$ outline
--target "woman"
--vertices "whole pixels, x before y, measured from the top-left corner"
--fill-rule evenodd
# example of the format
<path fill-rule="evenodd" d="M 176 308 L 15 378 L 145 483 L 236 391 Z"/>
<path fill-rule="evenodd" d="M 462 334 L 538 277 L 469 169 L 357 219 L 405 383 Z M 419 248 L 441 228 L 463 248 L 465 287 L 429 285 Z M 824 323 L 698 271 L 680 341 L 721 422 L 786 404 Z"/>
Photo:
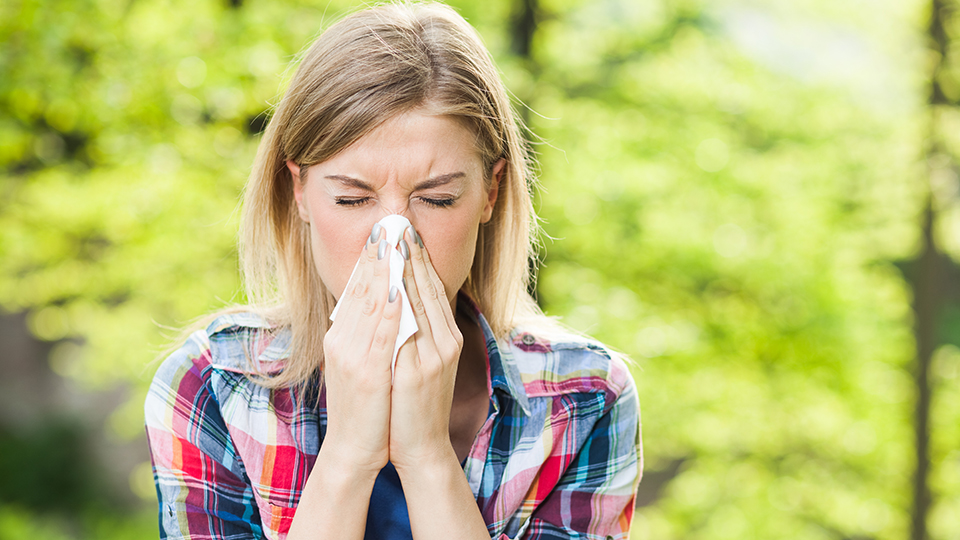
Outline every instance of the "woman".
<path fill-rule="evenodd" d="M 160 530 L 163 538 L 570 538 L 626 538 L 642 465 L 638 408 L 634 384 L 622 361 L 600 345 L 563 332 L 542 315 L 527 292 L 535 223 L 528 190 L 529 174 L 518 126 L 495 68 L 475 31 L 451 9 L 436 4 L 385 5 L 356 13 L 328 29 L 309 49 L 267 128 L 244 197 L 241 254 L 250 305 L 220 314 L 160 365 L 146 402 L 146 419 L 160 506 Z M 398 245 L 404 284 L 389 287 L 390 249 L 380 219 L 396 213 L 410 221 Z M 403 302 L 409 302 L 418 329 L 402 345 L 392 366 Z"/>

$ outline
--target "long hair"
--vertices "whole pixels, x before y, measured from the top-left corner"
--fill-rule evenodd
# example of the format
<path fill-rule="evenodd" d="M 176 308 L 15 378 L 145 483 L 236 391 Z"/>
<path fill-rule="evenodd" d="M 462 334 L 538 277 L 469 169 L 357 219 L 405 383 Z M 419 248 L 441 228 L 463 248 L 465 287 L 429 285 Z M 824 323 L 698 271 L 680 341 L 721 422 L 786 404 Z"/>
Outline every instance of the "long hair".
<path fill-rule="evenodd" d="M 452 8 L 434 3 L 398 3 L 378 6 L 352 14 L 327 29 L 307 51 L 262 136 L 253 170 L 244 191 L 240 244 L 243 277 L 250 307 L 278 326 L 289 326 L 292 336 L 290 356 L 279 374 L 262 378 L 261 383 L 273 388 L 304 383 L 322 366 L 322 345 L 335 299 L 319 277 L 313 262 L 308 225 L 299 218 L 293 195 L 293 179 L 285 164 L 288 159 L 299 165 L 305 178 L 305 167 L 325 161 L 393 117 L 419 107 L 460 120 L 474 132 L 489 188 L 494 165 L 502 158 L 507 162 L 491 220 L 480 226 L 473 265 L 463 289 L 477 303 L 498 338 L 504 338 L 518 320 L 546 320 L 527 291 L 531 276 L 529 265 L 538 230 L 530 195 L 533 180 L 518 122 L 494 63 L 476 31 Z"/>

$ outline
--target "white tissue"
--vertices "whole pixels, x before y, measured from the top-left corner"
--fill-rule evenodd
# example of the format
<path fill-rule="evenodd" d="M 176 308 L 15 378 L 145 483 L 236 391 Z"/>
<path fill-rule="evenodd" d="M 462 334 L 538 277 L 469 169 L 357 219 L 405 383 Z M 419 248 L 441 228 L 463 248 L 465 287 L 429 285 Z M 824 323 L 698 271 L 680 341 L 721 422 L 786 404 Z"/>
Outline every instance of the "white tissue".
<path fill-rule="evenodd" d="M 388 291 L 395 287 L 399 292 L 401 304 L 401 315 L 398 336 L 396 340 L 391 367 L 391 373 L 394 372 L 398 354 L 400 347 L 412 336 L 417 332 L 418 328 L 403 282 L 404 259 L 399 250 L 398 245 L 403 236 L 404 231 L 412 224 L 404 217 L 394 214 L 385 217 L 378 222 L 386 233 L 386 241 L 388 246 L 386 255 L 389 261 L 389 282 Z M 330 321 L 334 321 L 344 297 L 342 293 L 330 317 Z M 348 282 L 352 282 L 359 263 L 359 259 Z"/>

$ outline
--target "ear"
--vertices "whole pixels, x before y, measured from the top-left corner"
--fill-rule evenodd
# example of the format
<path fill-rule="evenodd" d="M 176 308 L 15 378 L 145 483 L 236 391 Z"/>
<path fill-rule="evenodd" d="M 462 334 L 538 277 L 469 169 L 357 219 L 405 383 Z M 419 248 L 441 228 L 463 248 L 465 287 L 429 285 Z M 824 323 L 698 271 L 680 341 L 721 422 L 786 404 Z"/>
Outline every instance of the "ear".
<path fill-rule="evenodd" d="M 492 213 L 498 196 L 500 185 L 506 171 L 506 160 L 502 158 L 495 163 L 492 172 L 491 184 L 487 195 L 487 199 L 482 213 L 480 223 L 488 223 L 492 217 Z"/>
<path fill-rule="evenodd" d="M 286 165 L 291 174 L 293 187 L 292 186 L 300 218 L 306 223 L 310 223 L 310 218 L 309 213 L 303 203 L 303 199 L 305 179 L 301 180 L 300 174 L 301 170 L 299 166 L 295 164 L 292 160 L 287 160 Z"/>

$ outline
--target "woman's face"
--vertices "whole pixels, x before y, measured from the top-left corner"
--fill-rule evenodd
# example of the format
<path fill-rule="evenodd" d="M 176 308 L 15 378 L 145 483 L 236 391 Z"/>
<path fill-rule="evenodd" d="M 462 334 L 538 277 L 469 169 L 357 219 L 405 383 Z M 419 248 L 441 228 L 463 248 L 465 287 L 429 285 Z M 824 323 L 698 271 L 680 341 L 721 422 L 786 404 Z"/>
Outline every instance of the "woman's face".
<path fill-rule="evenodd" d="M 414 110 L 389 120 L 327 161 L 308 167 L 305 179 L 300 179 L 300 169 L 291 162 L 287 164 L 293 176 L 293 187 L 300 217 L 310 225 L 312 250 L 316 267 L 326 287 L 339 299 L 374 224 L 388 214 L 400 214 L 408 219 L 420 235 L 451 302 L 467 278 L 473 261 L 479 225 L 491 218 L 504 165 L 503 159 L 495 165 L 489 190 L 485 186 L 482 162 L 471 131 L 451 117 L 429 115 L 421 110 Z"/>

